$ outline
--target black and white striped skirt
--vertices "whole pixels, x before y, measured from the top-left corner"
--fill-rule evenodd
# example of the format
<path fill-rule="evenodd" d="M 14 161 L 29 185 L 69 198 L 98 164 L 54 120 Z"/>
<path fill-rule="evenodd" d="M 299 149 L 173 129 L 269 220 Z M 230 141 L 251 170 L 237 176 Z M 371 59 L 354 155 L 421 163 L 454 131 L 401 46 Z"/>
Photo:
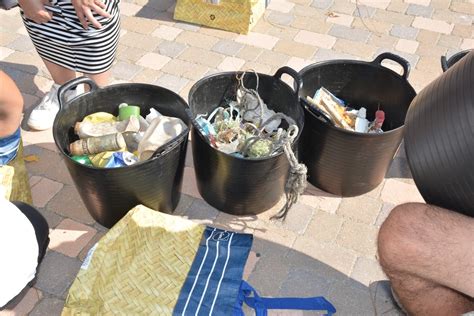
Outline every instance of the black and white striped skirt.
<path fill-rule="evenodd" d="M 91 74 L 96 74 L 104 72 L 110 68 L 114 60 L 120 32 L 120 19 L 119 4 L 120 0 L 102 0 L 106 5 L 106 10 L 112 17 L 106 18 L 94 13 L 95 18 L 102 24 L 102 28 L 98 29 L 90 25 L 88 30 L 85 30 L 78 19 L 74 8 L 70 0 L 52 0 L 50 5 L 45 6 L 47 10 L 53 13 L 53 18 L 48 22 L 43 24 L 39 24 L 27 18 L 21 13 L 25 26 L 37 51 L 42 58 L 51 62 L 72 70 L 79 72 Z"/>

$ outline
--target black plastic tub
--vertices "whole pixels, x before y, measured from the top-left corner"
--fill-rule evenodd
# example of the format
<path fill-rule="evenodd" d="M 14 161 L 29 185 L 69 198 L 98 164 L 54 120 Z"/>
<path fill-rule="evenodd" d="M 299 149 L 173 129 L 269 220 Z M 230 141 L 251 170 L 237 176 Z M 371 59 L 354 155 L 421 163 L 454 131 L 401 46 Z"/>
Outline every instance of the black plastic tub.
<path fill-rule="evenodd" d="M 102 111 L 118 115 L 118 105 L 123 102 L 140 106 L 142 114 L 146 115 L 152 106 L 164 115 L 178 117 L 189 126 L 190 122 L 186 113 L 187 103 L 175 93 L 169 90 L 158 86 L 143 84 L 119 84 L 100 89 L 90 79 L 83 77 L 74 80 L 64 85 L 59 92 L 61 100 L 65 92 L 82 83 L 88 84 L 91 88 L 90 92 L 84 94 L 68 102 L 62 102 L 62 107 L 54 121 L 53 134 L 56 145 L 64 156 L 64 160 L 79 193 L 86 207 L 93 218 L 102 225 L 110 228 L 137 204 L 142 204 L 159 211 L 166 212 L 172 212 L 179 203 L 189 128 L 180 135 L 174 141 L 158 152 L 150 159 L 131 166 L 109 169 L 96 168 L 80 164 L 69 158 L 69 144 L 78 139 L 73 130 L 75 122 L 80 121 L 86 116 L 93 113 Z"/>
<path fill-rule="evenodd" d="M 461 51 L 453 55 L 449 58 L 446 58 L 446 56 L 442 56 L 441 59 L 441 65 L 443 72 L 447 71 L 448 69 L 461 59 L 468 54 L 470 50 L 463 50 L 465 51 Z"/>
<path fill-rule="evenodd" d="M 195 170 L 198 189 L 204 200 L 216 208 L 224 212 L 236 215 L 258 214 L 270 208 L 277 203 L 283 194 L 289 170 L 289 163 L 284 153 L 268 158 L 254 159 L 245 159 L 226 154 L 211 146 L 202 134 L 197 130 L 199 126 L 193 121 L 192 136 L 192 144 Z M 301 132 L 304 122 L 302 109 L 298 105 L 298 92 L 301 82 L 297 72 L 287 67 L 283 67 L 273 76 L 259 73 L 259 84 L 258 91 L 261 97 L 270 109 L 287 114 L 295 120 Z M 235 100 L 235 95 L 238 83 L 235 76 L 241 72 L 228 72 L 211 75 L 198 81 L 191 89 L 189 95 L 190 115 L 193 119 L 198 114 L 210 113 L 219 106 L 225 106 L 225 99 Z M 296 92 L 279 78 L 285 73 L 291 75 L 296 82 L 297 91 Z M 256 77 L 254 73 L 246 73 L 244 81 L 245 86 L 249 88 L 256 88 Z M 297 137 L 294 144 L 296 149 Z"/>
<path fill-rule="evenodd" d="M 301 103 L 305 110 L 305 126 L 300 144 L 300 160 L 308 166 L 308 181 L 322 190 L 341 196 L 356 196 L 371 191 L 381 183 L 402 140 L 404 120 L 409 106 L 416 93 L 412 86 L 407 81 L 410 67 L 408 62 L 399 56 L 389 53 L 383 53 L 371 62 L 367 62 L 351 60 L 339 60 L 323 62 L 310 65 L 299 71 L 303 81 L 303 87 L 300 91 Z M 380 134 L 359 133 L 348 131 L 335 127 L 321 116 L 310 111 L 304 101 L 307 95 L 313 97 L 317 90 L 323 86 L 352 107 L 358 109 L 364 106 L 367 110 L 367 118 L 373 121 L 375 111 L 380 107 L 385 113 L 386 118 L 383 127 L 384 133 Z M 395 61 L 402 67 L 404 72 L 400 75 L 380 64 L 385 59 Z"/>
<path fill-rule="evenodd" d="M 407 116 L 405 146 L 408 161 L 415 183 L 426 202 L 474 217 L 474 88 L 474 50 L 452 64 L 449 69 L 423 89 L 413 101 Z"/>

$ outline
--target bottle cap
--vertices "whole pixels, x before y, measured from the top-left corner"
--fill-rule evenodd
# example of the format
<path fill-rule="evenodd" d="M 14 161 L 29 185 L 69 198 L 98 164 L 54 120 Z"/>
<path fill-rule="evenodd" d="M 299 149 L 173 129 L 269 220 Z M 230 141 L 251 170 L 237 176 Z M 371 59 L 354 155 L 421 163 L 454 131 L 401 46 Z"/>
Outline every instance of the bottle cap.
<path fill-rule="evenodd" d="M 119 120 L 124 121 L 122 120 L 126 120 L 132 116 L 134 116 L 138 118 L 140 115 L 140 107 L 131 105 L 126 105 L 128 106 L 123 106 L 119 107 Z"/>
<path fill-rule="evenodd" d="M 357 116 L 361 118 L 366 118 L 366 109 L 365 107 L 361 107 L 358 112 Z"/>

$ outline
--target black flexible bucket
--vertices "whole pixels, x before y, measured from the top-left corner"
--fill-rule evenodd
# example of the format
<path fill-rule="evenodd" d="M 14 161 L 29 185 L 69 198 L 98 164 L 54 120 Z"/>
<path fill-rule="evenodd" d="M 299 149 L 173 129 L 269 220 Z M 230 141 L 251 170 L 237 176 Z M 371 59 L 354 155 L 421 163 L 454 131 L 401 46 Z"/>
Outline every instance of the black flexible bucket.
<path fill-rule="evenodd" d="M 465 51 L 461 51 L 453 55 L 449 58 L 446 58 L 446 56 L 442 56 L 441 59 L 441 65 L 443 72 L 447 71 L 447 70 L 467 54 L 470 50 L 463 50 Z"/>
<path fill-rule="evenodd" d="M 270 158 L 252 159 L 245 159 L 226 154 L 212 147 L 198 130 L 199 126 L 193 121 L 192 136 L 192 144 L 195 170 L 198 189 L 203 198 L 211 205 L 224 212 L 237 215 L 257 214 L 268 209 L 277 203 L 282 196 L 290 167 L 284 152 Z M 198 81 L 191 89 L 189 94 L 190 114 L 192 118 L 199 114 L 211 113 L 215 108 L 226 105 L 225 100 L 235 100 L 238 82 L 236 76 L 242 72 L 227 72 L 212 75 Z M 258 73 L 259 80 L 258 93 L 269 108 L 277 112 L 282 112 L 295 120 L 300 130 L 302 129 L 304 122 L 302 109 L 298 105 L 298 91 L 294 92 L 289 86 L 280 79 L 285 72 L 294 78 L 297 91 L 302 84 L 297 72 L 288 67 L 283 67 L 273 76 Z M 256 88 L 256 77 L 254 73 L 247 73 L 244 79 L 245 86 L 249 88 Z M 299 135 L 294 141 L 295 149 Z"/>
<path fill-rule="evenodd" d="M 170 90 L 156 86 L 144 84 L 122 84 L 114 85 L 101 89 L 90 79 L 82 77 L 65 84 L 59 91 L 59 96 L 62 101 L 65 92 L 82 83 L 88 84 L 91 88 L 90 92 L 84 94 L 68 102 L 61 101 L 62 107 L 54 122 L 53 129 L 54 140 L 61 153 L 65 156 L 64 160 L 79 193 L 91 216 L 102 225 L 110 228 L 133 207 L 138 204 L 142 204 L 159 211 L 166 212 L 172 212 L 176 207 L 179 201 L 187 146 L 188 128 L 171 143 L 156 153 L 151 159 L 131 166 L 109 169 L 96 168 L 80 164 L 69 158 L 69 144 L 78 139 L 73 130 L 74 124 L 90 114 L 102 111 L 117 115 L 118 104 L 123 102 L 140 106 L 142 114 L 146 115 L 152 106 L 164 115 L 177 117 L 181 119 L 189 126 L 190 122 L 186 113 L 187 103 L 179 96 Z"/>
<path fill-rule="evenodd" d="M 389 53 L 383 53 L 372 62 L 367 62 L 351 60 L 340 60 L 317 63 L 306 67 L 300 71 L 303 82 L 303 87 L 300 91 L 301 103 L 305 109 L 305 126 L 300 144 L 300 158 L 308 167 L 309 182 L 325 191 L 342 196 L 356 196 L 371 191 L 381 183 L 399 146 L 403 136 L 403 126 L 407 110 L 411 101 L 417 95 L 407 80 L 410 68 L 408 62 L 399 56 Z M 374 134 L 351 132 L 338 128 L 327 122 L 323 116 L 319 116 L 309 110 L 304 100 L 307 96 L 313 96 L 320 87 L 325 87 L 352 107 L 358 109 L 364 106 L 367 110 L 367 118 L 373 121 L 375 112 L 380 107 L 385 113 L 385 120 L 382 128 L 386 132 L 379 134 Z M 394 61 L 402 66 L 404 72 L 401 76 L 380 64 L 385 58 Z"/>
<path fill-rule="evenodd" d="M 427 203 L 436 205 L 474 217 L 474 100 L 474 50 L 455 63 L 449 69 L 423 89 L 413 101 L 407 115 L 405 141 L 405 148 L 409 165 L 415 182 L 421 194 Z"/>

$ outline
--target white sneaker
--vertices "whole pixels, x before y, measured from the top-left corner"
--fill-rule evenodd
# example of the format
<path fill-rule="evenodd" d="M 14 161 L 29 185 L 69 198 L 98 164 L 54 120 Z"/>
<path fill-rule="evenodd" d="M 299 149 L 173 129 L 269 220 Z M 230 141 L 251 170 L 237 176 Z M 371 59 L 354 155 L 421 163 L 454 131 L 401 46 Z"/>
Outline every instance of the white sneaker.
<path fill-rule="evenodd" d="M 58 90 L 61 85 L 53 84 L 50 91 L 45 95 L 41 101 L 33 110 L 30 115 L 27 123 L 30 128 L 36 130 L 45 130 L 51 128 L 53 124 L 55 117 L 59 110 Z M 66 93 L 66 99 L 68 100 L 76 96 L 79 91 L 71 90 Z"/>

